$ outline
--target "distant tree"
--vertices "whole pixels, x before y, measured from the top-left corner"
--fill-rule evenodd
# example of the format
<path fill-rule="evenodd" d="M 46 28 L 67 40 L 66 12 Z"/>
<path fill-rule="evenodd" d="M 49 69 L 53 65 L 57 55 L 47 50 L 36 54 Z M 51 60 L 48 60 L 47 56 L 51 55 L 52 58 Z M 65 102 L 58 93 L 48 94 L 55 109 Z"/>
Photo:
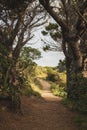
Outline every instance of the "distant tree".
<path fill-rule="evenodd" d="M 34 48 L 28 47 L 23 47 L 20 54 L 18 61 L 17 65 L 18 63 L 18 69 L 22 71 L 28 68 L 29 68 L 28 71 L 29 69 L 29 74 L 28 75 L 30 76 L 32 72 L 34 64 L 35 65 L 37 64 L 33 61 L 40 58 L 41 58 L 41 52 Z"/>
<path fill-rule="evenodd" d="M 66 63 L 65 59 L 63 60 L 59 60 L 58 67 L 59 72 L 62 72 L 66 70 Z"/>
<path fill-rule="evenodd" d="M 35 75 L 35 69 L 37 65 L 34 61 L 35 60 L 41 58 L 41 52 L 34 48 L 28 47 L 23 47 L 22 49 L 19 57 L 18 60 L 16 67 L 21 76 L 21 77 L 25 79 L 25 81 L 28 80 L 28 81 L 33 78 L 31 77 L 34 77 Z M 20 86 L 22 86 L 25 87 L 23 85 L 24 83 Z"/>

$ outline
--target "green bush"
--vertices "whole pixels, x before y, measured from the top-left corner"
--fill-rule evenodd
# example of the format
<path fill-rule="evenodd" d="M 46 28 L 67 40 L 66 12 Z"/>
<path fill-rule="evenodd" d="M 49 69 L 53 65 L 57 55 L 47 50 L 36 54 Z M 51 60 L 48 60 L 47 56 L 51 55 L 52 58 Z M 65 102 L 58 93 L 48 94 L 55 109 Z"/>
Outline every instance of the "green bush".
<path fill-rule="evenodd" d="M 35 84 L 35 86 L 36 84 L 41 91 L 43 87 L 40 82 L 38 78 L 35 77 L 33 80 L 33 81 Z"/>
<path fill-rule="evenodd" d="M 56 70 L 52 68 L 47 68 L 47 80 L 49 80 L 53 82 L 55 82 L 60 80 L 60 78 L 58 74 L 57 70 Z"/>
<path fill-rule="evenodd" d="M 63 83 L 58 84 L 60 85 L 54 84 L 51 85 L 51 89 L 52 93 L 56 96 L 65 97 L 67 96 L 67 94 L 65 90 L 65 84 Z"/>
<path fill-rule="evenodd" d="M 22 90 L 22 94 L 29 97 L 32 96 L 34 96 L 41 97 L 40 93 L 33 90 L 31 86 L 28 87 Z"/>
<path fill-rule="evenodd" d="M 59 76 L 54 74 L 48 74 L 47 79 L 48 80 L 53 81 L 54 82 L 58 80 Z"/>
<path fill-rule="evenodd" d="M 74 78 L 73 76 L 73 81 L 72 79 L 71 84 L 68 91 L 70 92 L 70 98 L 74 100 L 81 100 L 86 98 L 87 100 L 87 78 L 86 78 L 81 75 L 80 74 L 75 82 Z"/>
<path fill-rule="evenodd" d="M 57 68 L 47 68 L 47 74 L 48 72 L 47 79 L 47 80 L 51 81 L 51 89 L 52 93 L 56 96 L 66 97 L 67 95 L 67 93 L 65 89 L 66 87 L 66 77 L 65 79 L 66 75 L 65 73 L 59 73 Z"/>
<path fill-rule="evenodd" d="M 83 103 L 79 101 L 71 100 L 66 98 L 62 100 L 62 104 L 67 106 L 72 110 L 78 112 L 76 117 L 74 121 L 76 122 L 80 129 L 78 130 L 86 130 L 87 126 L 87 110 L 86 112 L 87 108 L 84 104 L 84 101 Z"/>
<path fill-rule="evenodd" d="M 68 91 L 69 95 L 69 98 L 73 104 L 73 109 L 83 113 L 87 113 L 87 78 L 82 76 L 83 75 L 78 75 L 78 77 L 76 81 L 75 81 L 73 76 L 73 81 L 72 81 Z"/>

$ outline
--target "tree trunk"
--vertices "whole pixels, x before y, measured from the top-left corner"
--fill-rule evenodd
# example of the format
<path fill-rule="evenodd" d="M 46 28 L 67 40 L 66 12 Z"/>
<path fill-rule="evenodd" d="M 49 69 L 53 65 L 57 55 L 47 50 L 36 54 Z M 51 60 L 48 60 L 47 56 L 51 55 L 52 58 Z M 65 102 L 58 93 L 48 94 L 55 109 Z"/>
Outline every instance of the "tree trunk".
<path fill-rule="evenodd" d="M 66 58 L 66 74 L 67 72 L 66 79 L 66 83 L 67 95 L 68 99 L 70 96 L 70 92 L 69 91 L 71 78 L 71 70 L 70 72 L 71 66 L 71 59 L 67 57 Z"/>
<path fill-rule="evenodd" d="M 13 52 L 9 52 L 9 54 L 6 59 L 4 59 L 6 63 L 5 70 L 4 72 L 4 70 L 3 63 L 2 66 L 1 66 L 3 70 L 3 75 L 4 79 L 2 79 L 3 81 L 2 86 L 3 84 L 3 90 L 5 90 L 3 94 L 4 94 L 10 97 L 11 101 L 11 107 L 13 111 L 14 109 L 14 112 L 18 112 L 19 111 L 20 113 L 21 109 L 21 105 L 20 94 L 20 87 L 19 89 L 20 85 L 19 87 L 18 75 L 16 69 L 16 63 L 13 58 L 12 53 Z"/>
<path fill-rule="evenodd" d="M 20 88 L 18 78 L 17 74 L 18 76 L 16 69 L 15 61 L 13 60 L 12 59 L 12 64 L 9 71 L 8 80 L 9 90 L 9 94 L 11 98 L 11 107 L 14 112 L 20 112 L 21 110 L 21 106 L 20 93 Z"/>
<path fill-rule="evenodd" d="M 63 51 L 65 55 L 66 59 L 66 69 L 67 73 L 66 77 L 67 75 L 66 81 L 67 85 L 66 83 L 67 93 L 67 97 L 72 99 L 73 97 L 72 91 L 73 92 L 75 88 L 73 87 L 77 86 L 77 82 L 76 81 L 78 77 L 78 74 L 81 73 L 83 65 L 82 64 L 82 55 L 79 47 L 79 43 L 77 39 L 70 38 L 66 32 L 65 32 L 63 36 Z"/>
<path fill-rule="evenodd" d="M 73 64 L 74 70 L 80 72 L 82 69 L 82 55 L 81 51 L 79 47 L 79 41 L 77 39 L 76 41 L 74 40 L 72 41 L 70 41 L 69 46 L 70 46 L 73 59 L 71 60 L 73 60 Z"/>

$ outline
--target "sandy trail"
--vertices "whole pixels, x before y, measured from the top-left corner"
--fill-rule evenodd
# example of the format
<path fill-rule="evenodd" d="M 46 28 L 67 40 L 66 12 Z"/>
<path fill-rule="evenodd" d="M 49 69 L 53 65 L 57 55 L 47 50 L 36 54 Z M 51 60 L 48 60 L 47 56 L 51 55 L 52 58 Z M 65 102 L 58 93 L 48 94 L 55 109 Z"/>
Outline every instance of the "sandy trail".
<path fill-rule="evenodd" d="M 43 87 L 42 93 L 42 97 L 46 100 L 40 99 L 38 99 L 34 97 L 28 98 L 30 97 L 22 97 L 22 105 L 23 115 L 19 115 L 8 112 L 5 108 L 0 111 L 0 130 L 78 130 L 78 129 L 73 119 L 74 119 L 74 113 L 73 113 L 67 108 L 61 104 L 61 98 L 53 96 L 51 92 L 50 91 L 50 85 L 49 83 L 45 81 L 40 79 L 40 81 Z"/>
<path fill-rule="evenodd" d="M 43 89 L 42 90 L 42 97 L 47 101 L 60 101 L 62 99 L 59 97 L 57 97 L 52 94 L 50 90 L 50 84 L 46 81 L 41 79 L 39 80 L 42 85 Z"/>

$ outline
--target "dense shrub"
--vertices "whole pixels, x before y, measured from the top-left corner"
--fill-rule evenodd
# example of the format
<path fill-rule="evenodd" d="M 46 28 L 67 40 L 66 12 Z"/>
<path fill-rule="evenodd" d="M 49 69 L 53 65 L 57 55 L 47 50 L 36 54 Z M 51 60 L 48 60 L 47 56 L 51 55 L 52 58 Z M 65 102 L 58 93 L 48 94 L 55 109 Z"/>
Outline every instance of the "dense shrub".
<path fill-rule="evenodd" d="M 34 96 L 41 97 L 40 93 L 33 90 L 32 87 L 29 87 L 25 89 L 24 94 L 26 96 Z"/>
<path fill-rule="evenodd" d="M 28 84 L 23 88 L 21 90 L 21 94 L 29 97 L 32 96 L 34 96 L 41 97 L 40 93 L 34 90 L 33 89 L 31 85 L 29 84 Z"/>
<path fill-rule="evenodd" d="M 79 75 L 76 81 L 75 81 L 73 76 L 73 81 L 71 81 L 71 86 L 70 86 L 68 91 L 70 91 L 70 98 L 74 100 L 82 100 L 83 98 L 87 98 L 87 78 L 82 76 L 83 75 Z"/>
<path fill-rule="evenodd" d="M 56 96 L 66 97 L 67 96 L 66 87 L 66 73 L 64 72 L 60 73 L 58 72 L 58 68 L 47 68 L 48 75 L 47 76 L 47 80 L 51 81 L 51 89 L 52 93 Z"/>
<path fill-rule="evenodd" d="M 48 68 L 47 71 L 47 80 L 49 80 L 53 82 L 55 82 L 59 80 L 60 80 L 60 78 L 57 71 L 56 70 L 52 68 Z"/>
<path fill-rule="evenodd" d="M 71 87 L 70 85 L 68 92 L 69 90 L 68 94 L 69 92 L 69 100 L 71 101 L 73 109 L 74 109 L 83 113 L 83 112 L 87 113 L 87 78 L 82 76 L 83 75 L 78 75 L 78 77 L 76 81 L 77 82 L 73 82 L 75 77 L 73 77 L 73 81 L 71 81 Z"/>
<path fill-rule="evenodd" d="M 65 89 L 65 84 L 63 83 L 59 83 L 61 84 L 52 84 L 51 86 L 51 90 L 55 96 L 57 96 L 66 97 L 67 95 L 67 93 Z"/>

